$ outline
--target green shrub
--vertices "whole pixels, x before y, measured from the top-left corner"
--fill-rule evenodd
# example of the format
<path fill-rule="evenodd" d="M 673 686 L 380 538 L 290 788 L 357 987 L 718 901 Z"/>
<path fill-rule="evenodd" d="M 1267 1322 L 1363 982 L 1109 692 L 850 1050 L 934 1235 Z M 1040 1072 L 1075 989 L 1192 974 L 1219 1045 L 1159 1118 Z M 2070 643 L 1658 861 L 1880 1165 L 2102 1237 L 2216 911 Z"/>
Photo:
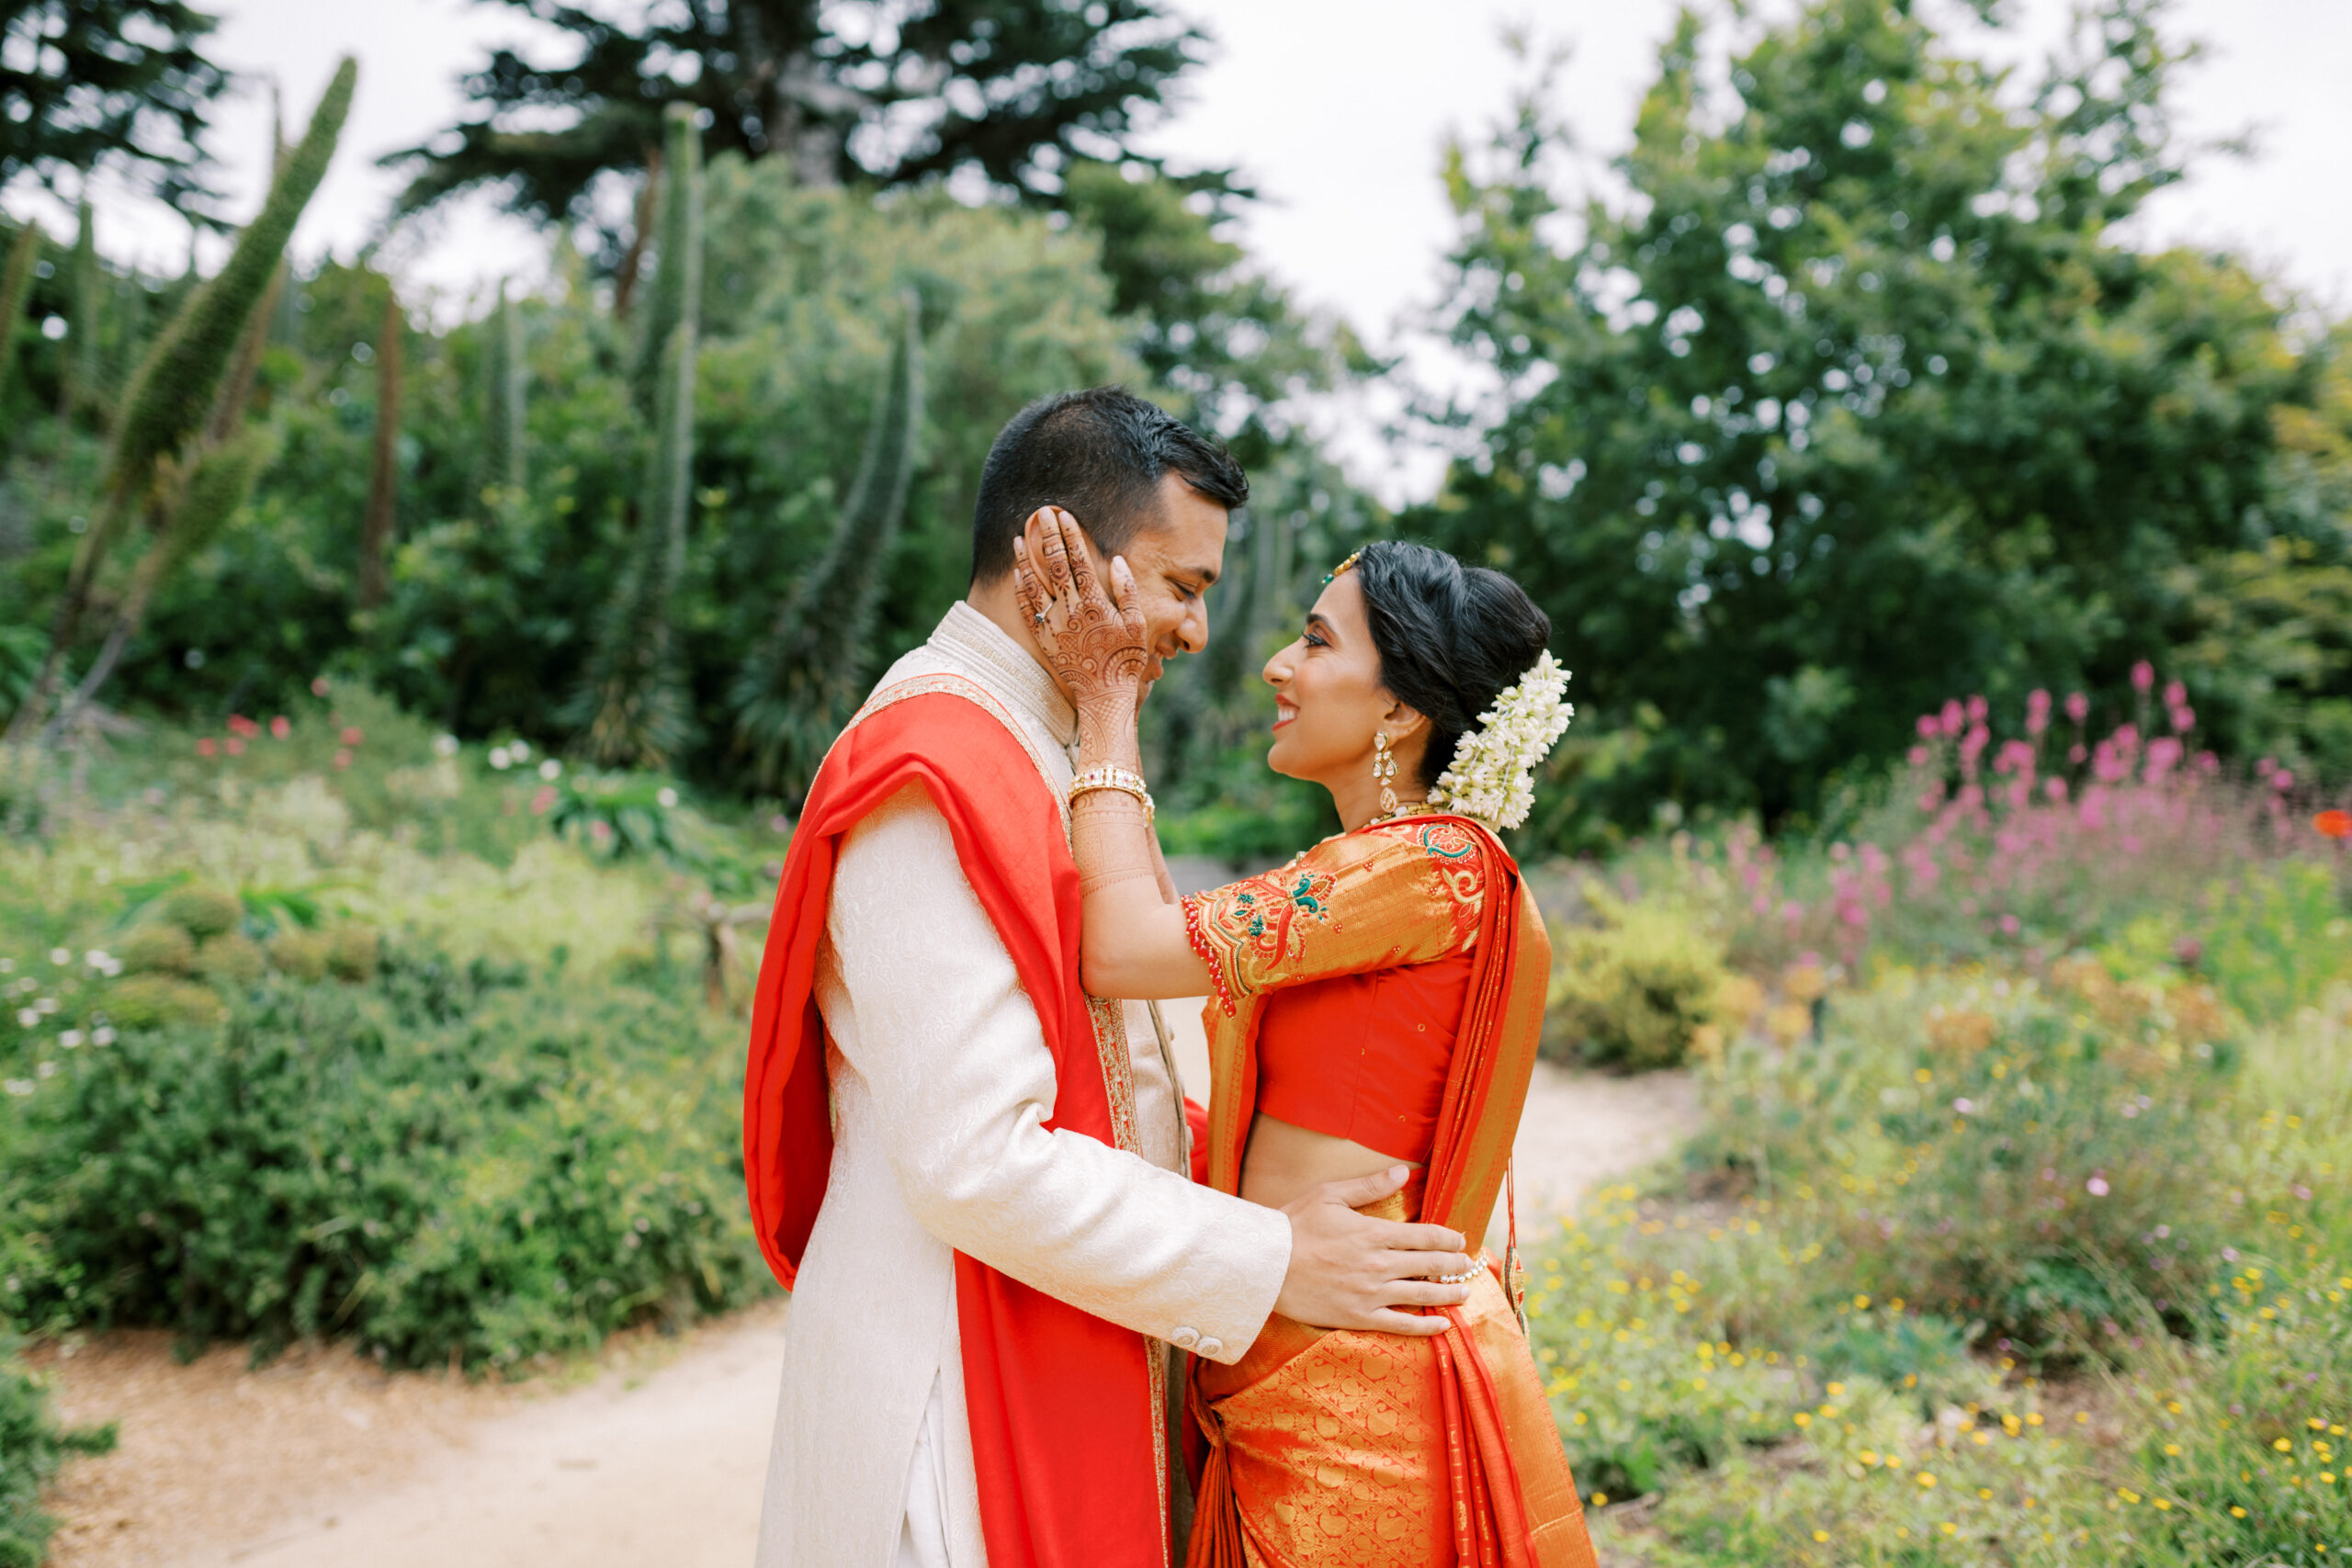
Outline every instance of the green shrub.
<path fill-rule="evenodd" d="M 104 997 L 107 1019 L 122 1029 L 146 1029 L 168 1024 L 209 1022 L 217 1019 L 222 1004 L 214 992 L 205 987 L 163 973 L 133 976 L 108 988 Z"/>
<path fill-rule="evenodd" d="M 271 978 L 236 1001 L 227 1022 L 125 1032 L 109 1049 L 71 1051 L 25 1100 L 17 1161 L 25 1186 L 40 1198 L 51 1278 L 28 1283 L 25 1311 L 35 1318 L 172 1326 L 187 1338 L 251 1337 L 259 1353 L 299 1336 L 348 1333 L 389 1365 L 520 1368 L 543 1356 L 594 1348 L 610 1330 L 646 1319 L 674 1322 L 747 1301 L 765 1280 L 741 1199 L 739 1025 L 697 1008 L 687 989 L 661 995 L 545 970 L 457 964 L 429 953 L 393 952 L 364 986 Z"/>
<path fill-rule="evenodd" d="M 176 888 L 161 900 L 157 911 L 161 919 L 181 929 L 200 942 L 236 929 L 243 918 L 243 906 L 235 895 L 219 887 L 198 884 Z"/>
<path fill-rule="evenodd" d="M 197 943 L 186 930 L 175 924 L 152 922 L 134 929 L 124 940 L 119 956 L 130 973 L 190 976 L 196 973 Z"/>
<path fill-rule="evenodd" d="M 355 923 L 340 925 L 327 934 L 326 968 L 335 978 L 353 983 L 363 983 L 374 977 L 378 968 L 379 954 L 379 939 L 375 930 Z"/>
<path fill-rule="evenodd" d="M 39 1508 L 40 1495 L 68 1453 L 109 1451 L 116 1442 L 114 1426 L 85 1431 L 61 1431 L 50 1411 L 46 1388 L 16 1359 L 14 1342 L 0 1337 L 0 1568 L 41 1568 L 55 1521 Z"/>
<path fill-rule="evenodd" d="M 207 939 L 196 952 L 196 964 L 201 975 L 217 986 L 243 988 L 258 981 L 267 965 L 263 948 L 242 932 L 232 931 Z"/>
<path fill-rule="evenodd" d="M 332 943 L 326 933 L 295 928 L 281 931 L 269 940 L 267 953 L 271 963 L 289 976 L 301 980 L 317 980 L 325 977 L 330 964 Z"/>
<path fill-rule="evenodd" d="M 1555 935 L 1555 964 L 1545 1023 L 1545 1044 L 1553 1050 L 1594 1064 L 1640 1070 L 1678 1065 L 1686 1058 L 1700 1030 L 1715 1023 L 1724 989 L 1732 977 L 1721 946 L 1679 910 L 1662 904 L 1620 900 L 1589 880 L 1583 889 L 1585 900 L 1603 922 L 1597 927 L 1571 927 Z"/>
<path fill-rule="evenodd" d="M 2223 998 L 2247 1016 L 2259 1021 L 2284 1020 L 2301 1009 L 2317 1004 L 2330 986 L 2352 977 L 2352 925 L 2334 871 L 2311 862 L 2283 862 L 2271 868 L 2253 868 L 2233 883 L 2217 883 L 2206 893 L 2199 963 Z"/>

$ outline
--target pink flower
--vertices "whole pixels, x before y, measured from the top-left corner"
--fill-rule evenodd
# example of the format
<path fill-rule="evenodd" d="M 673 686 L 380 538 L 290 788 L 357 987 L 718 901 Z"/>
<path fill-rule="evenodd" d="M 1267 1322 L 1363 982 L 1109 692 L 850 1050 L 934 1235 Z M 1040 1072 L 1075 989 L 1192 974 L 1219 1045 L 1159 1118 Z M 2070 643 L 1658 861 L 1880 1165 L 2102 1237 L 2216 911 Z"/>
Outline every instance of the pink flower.
<path fill-rule="evenodd" d="M 356 747 L 361 744 L 364 739 L 364 733 L 360 728 L 354 727 L 347 727 L 342 729 L 339 738 L 340 743 L 345 747 Z"/>
<path fill-rule="evenodd" d="M 2078 726 L 2084 723 L 2087 716 L 2089 704 L 2086 694 L 2078 691 L 2069 694 L 2065 700 L 2064 709 L 2070 720 Z"/>
<path fill-rule="evenodd" d="M 2167 707 L 2177 709 L 2185 705 L 2188 700 L 2185 683 L 2177 679 L 2166 683 L 2164 693 L 2164 702 Z"/>
<path fill-rule="evenodd" d="M 552 808 L 558 798 L 558 791 L 551 785 L 542 785 L 532 797 L 529 808 L 534 816 L 542 815 Z"/>
<path fill-rule="evenodd" d="M 1912 768 L 1925 768 L 1930 761 L 1930 752 L 1926 746 L 1913 746 L 1906 754 L 1906 761 Z"/>
<path fill-rule="evenodd" d="M 2018 933 L 2022 923 L 2014 913 L 2005 913 L 1999 918 L 1998 926 L 2003 934 L 2014 937 Z"/>
<path fill-rule="evenodd" d="M 1961 1098 L 1953 1100 L 1953 1109 L 1956 1113 L 1964 1116 L 1973 1113 L 1976 1108 L 1972 1100 L 1966 1098 Z"/>
<path fill-rule="evenodd" d="M 2169 716 L 2170 726 L 2177 733 L 2184 733 L 2195 726 L 2195 713 L 2193 709 L 2185 705 L 2172 707 Z"/>
<path fill-rule="evenodd" d="M 347 769 L 352 764 L 352 754 L 348 749 L 340 749 L 333 756 L 333 766 L 339 771 Z"/>
<path fill-rule="evenodd" d="M 1964 715 L 1961 704 L 1956 700 L 1948 700 L 1941 709 L 1939 719 L 1939 727 L 1941 733 L 1948 737 L 1960 735 L 1964 723 Z"/>
<path fill-rule="evenodd" d="M 2086 1190 L 2095 1197 L 2108 1196 L 2111 1190 L 2109 1183 L 2102 1174 L 2094 1174 L 2086 1183 Z"/>
<path fill-rule="evenodd" d="M 2180 761 L 2184 749 L 2177 739 L 2165 737 L 2151 742 L 2148 748 L 2144 775 L 2147 782 L 2153 784 L 2160 782 Z"/>
<path fill-rule="evenodd" d="M 330 693 L 331 686 L 327 678 L 322 675 L 313 679 L 310 685 L 310 689 L 313 695 L 323 698 Z"/>
<path fill-rule="evenodd" d="M 2068 753 L 2069 761 L 2078 765 L 2085 761 L 2088 754 L 2086 747 L 2078 742 L 2070 747 Z"/>
<path fill-rule="evenodd" d="M 2141 743 L 2142 738 L 2136 725 L 2127 724 L 2118 727 L 2111 739 L 2121 754 L 2129 755 L 2136 751 Z"/>
<path fill-rule="evenodd" d="M 2143 660 L 2134 663 L 2131 671 L 2131 682 L 2136 691 L 2145 693 L 2152 689 L 2154 682 L 2154 672 L 2152 665 L 2148 660 Z"/>
<path fill-rule="evenodd" d="M 2220 765 L 2218 756 L 2211 750 L 2198 752 L 2196 762 L 2199 772 L 2209 774 L 2217 773 Z"/>
<path fill-rule="evenodd" d="M 2294 776 L 2290 770 L 2280 768 L 2272 773 L 2270 783 L 2274 789 L 2282 793 L 2291 789 L 2294 782 Z"/>
<path fill-rule="evenodd" d="M 281 715 L 273 717 L 269 725 L 270 733 L 274 739 L 284 739 L 290 734 L 290 722 L 286 716 Z"/>
<path fill-rule="evenodd" d="M 613 829 L 609 823 L 600 818 L 590 822 L 590 835 L 593 840 L 601 846 L 610 841 L 613 836 Z"/>
<path fill-rule="evenodd" d="M 1968 699 L 1966 710 L 1968 718 L 1973 724 L 1982 724 L 1985 719 L 1989 712 L 1989 705 L 1987 700 L 1983 694 L 1974 694 Z"/>
<path fill-rule="evenodd" d="M 2067 787 L 2065 780 L 2060 777 L 2052 777 L 2044 781 L 2042 787 L 2046 798 L 2053 804 L 2063 804 L 2066 798 Z"/>
<path fill-rule="evenodd" d="M 208 737 L 198 739 L 196 750 L 199 756 L 209 758 L 215 756 L 217 751 L 217 744 L 213 739 Z"/>
<path fill-rule="evenodd" d="M 243 716 L 232 714 L 227 721 L 228 727 L 234 734 L 243 737 L 251 737 L 258 734 L 259 727 L 256 722 Z"/>
<path fill-rule="evenodd" d="M 227 753 L 232 756 L 241 755 L 245 748 L 242 738 L 232 735 L 224 743 Z"/>

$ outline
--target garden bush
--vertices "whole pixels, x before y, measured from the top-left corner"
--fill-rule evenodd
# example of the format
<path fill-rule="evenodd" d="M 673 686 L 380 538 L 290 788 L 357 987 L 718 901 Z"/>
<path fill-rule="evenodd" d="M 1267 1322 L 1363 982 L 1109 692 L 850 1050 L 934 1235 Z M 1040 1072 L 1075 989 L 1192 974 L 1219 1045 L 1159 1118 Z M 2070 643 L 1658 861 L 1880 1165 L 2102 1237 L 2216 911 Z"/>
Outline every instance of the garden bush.
<path fill-rule="evenodd" d="M 735 1139 L 738 1025 L 695 1008 L 686 993 L 579 983 L 558 964 L 530 972 L 397 947 L 367 986 L 272 977 L 235 1001 L 225 1022 L 124 1031 L 110 1047 L 75 1049 L 30 1097 L 24 1167 L 49 1267 L 22 1286 L 22 1311 L 33 1319 L 166 1325 L 190 1339 L 251 1338 L 261 1352 L 295 1337 L 347 1332 L 388 1364 L 508 1368 L 593 1346 L 627 1323 L 683 1321 L 749 1300 L 764 1279 L 743 1213 Z"/>
<path fill-rule="evenodd" d="M 59 1427 L 50 1408 L 47 1388 L 17 1361 L 14 1339 L 0 1338 L 0 1568 L 39 1568 L 47 1559 L 47 1544 L 56 1522 L 39 1507 L 40 1494 L 67 1454 L 107 1452 L 114 1447 L 117 1435 L 115 1426 L 73 1431 Z"/>
<path fill-rule="evenodd" d="M 1555 956 L 1545 1021 L 1545 1043 L 1552 1051 L 1596 1065 L 1639 1070 L 1679 1065 L 1699 1035 L 1724 1013 L 1724 994 L 1734 980 L 1720 946 L 1680 909 L 1661 903 L 1624 901 L 1589 879 L 1582 890 L 1584 902 L 1600 924 L 1563 928 L 1553 934 Z"/>

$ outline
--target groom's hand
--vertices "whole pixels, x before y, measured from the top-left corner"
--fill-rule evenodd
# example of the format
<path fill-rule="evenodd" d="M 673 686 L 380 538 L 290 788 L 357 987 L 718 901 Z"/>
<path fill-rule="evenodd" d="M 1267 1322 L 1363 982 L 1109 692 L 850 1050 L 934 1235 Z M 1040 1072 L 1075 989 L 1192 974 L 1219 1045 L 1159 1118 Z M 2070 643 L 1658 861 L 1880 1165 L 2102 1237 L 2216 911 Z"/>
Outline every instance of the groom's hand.
<path fill-rule="evenodd" d="M 1276 1312 L 1311 1326 L 1379 1331 L 1416 1337 L 1434 1337 L 1449 1325 L 1443 1315 L 1421 1315 L 1399 1308 L 1458 1305 L 1469 1299 L 1470 1285 L 1442 1284 L 1428 1277 L 1465 1273 L 1472 1266 L 1463 1235 L 1443 1226 L 1377 1220 L 1353 1212 L 1397 1191 L 1409 1177 L 1409 1168 L 1399 1165 L 1381 1174 L 1316 1187 L 1283 1209 L 1292 1224 L 1293 1243 L 1289 1269 L 1273 1307 Z"/>

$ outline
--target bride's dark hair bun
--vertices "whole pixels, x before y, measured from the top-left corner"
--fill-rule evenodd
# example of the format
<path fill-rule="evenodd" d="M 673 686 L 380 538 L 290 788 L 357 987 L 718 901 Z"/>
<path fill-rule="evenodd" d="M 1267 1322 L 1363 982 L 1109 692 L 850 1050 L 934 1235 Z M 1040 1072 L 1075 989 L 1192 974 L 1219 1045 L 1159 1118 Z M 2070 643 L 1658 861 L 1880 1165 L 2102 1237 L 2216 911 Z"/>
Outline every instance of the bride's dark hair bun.
<path fill-rule="evenodd" d="M 1490 569 L 1467 567 L 1444 551 L 1408 541 L 1380 541 L 1363 547 L 1352 570 L 1363 597 L 1371 636 L 1381 660 L 1383 683 L 1393 695 L 1430 718 L 1433 732 L 1420 766 L 1422 786 L 1431 786 L 1453 760 L 1456 745 L 1501 692 L 1518 682 L 1548 646 L 1551 622 L 1513 580 Z"/>

